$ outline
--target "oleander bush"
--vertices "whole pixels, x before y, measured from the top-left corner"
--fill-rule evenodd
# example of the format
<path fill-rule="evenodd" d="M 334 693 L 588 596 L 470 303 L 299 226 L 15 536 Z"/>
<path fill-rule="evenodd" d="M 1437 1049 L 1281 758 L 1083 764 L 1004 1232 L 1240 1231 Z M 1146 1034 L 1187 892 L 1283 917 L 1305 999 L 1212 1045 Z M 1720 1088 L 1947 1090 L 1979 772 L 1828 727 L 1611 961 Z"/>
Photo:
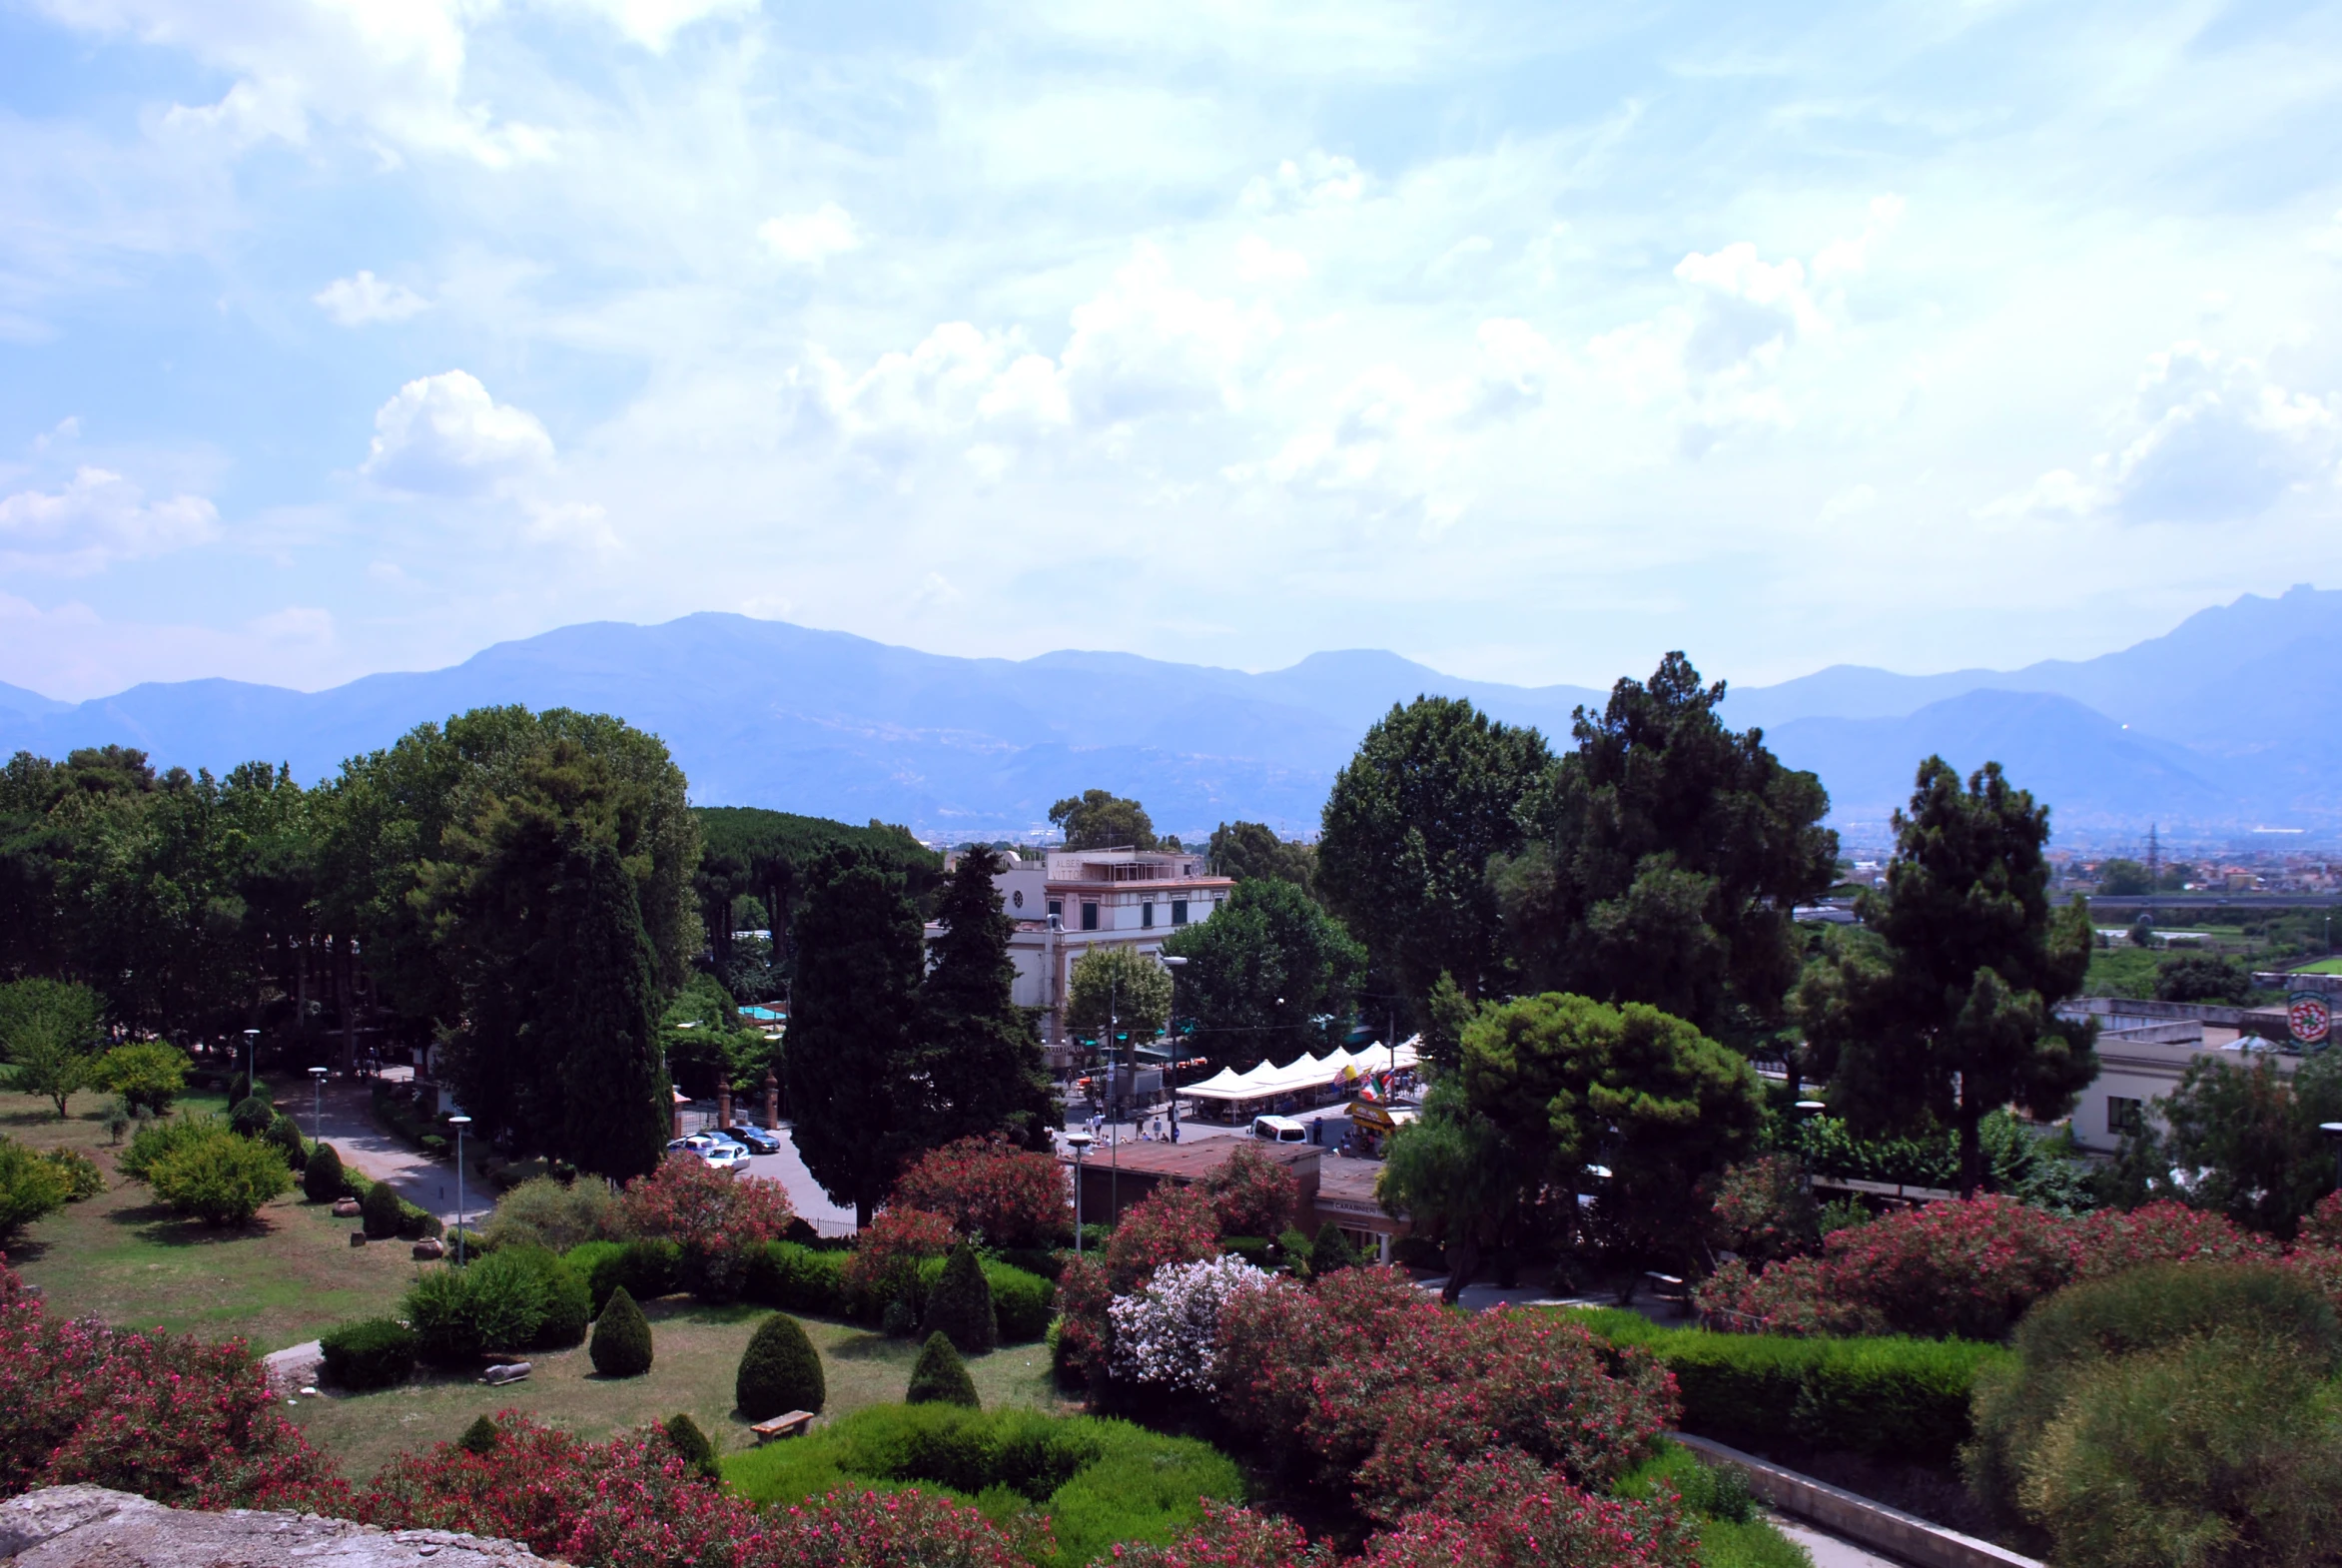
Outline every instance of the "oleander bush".
<path fill-rule="evenodd" d="M 1220 1234 L 1262 1236 L 1281 1234 L 1289 1226 L 1299 1201 L 1299 1184 L 1289 1168 L 1271 1159 L 1250 1140 L 1241 1141 L 1199 1183 L 1211 1205 Z"/>
<path fill-rule="evenodd" d="M 1111 1374 L 1113 1358 L 1111 1304 L 1115 1297 L 1137 1291 L 1165 1265 L 1204 1261 L 1220 1255 L 1216 1213 L 1207 1195 L 1194 1187 L 1161 1187 L 1126 1211 L 1099 1253 L 1088 1253 L 1069 1263 L 1059 1280 L 1058 1363 L 1066 1373 L 1104 1378 Z"/>
<path fill-rule="evenodd" d="M 958 1239 L 948 1217 L 924 1210 L 892 1205 L 879 1210 L 869 1227 L 860 1232 L 844 1266 L 844 1274 L 851 1314 L 866 1321 L 878 1321 L 895 1302 L 905 1303 L 916 1321 L 919 1270 L 924 1260 L 948 1256 Z"/>
<path fill-rule="evenodd" d="M 746 1347 L 736 1374 L 735 1391 L 737 1409 L 753 1423 L 798 1409 L 819 1413 L 826 1403 L 826 1379 L 819 1354 L 795 1318 L 778 1311 L 761 1323 Z"/>
<path fill-rule="evenodd" d="M 320 1340 L 326 1374 L 336 1385 L 356 1392 L 402 1384 L 410 1374 L 417 1355 L 417 1336 L 409 1326 L 390 1318 L 379 1317 L 341 1323 L 323 1333 Z"/>
<path fill-rule="evenodd" d="M 1014 1248 L 1046 1250 L 1071 1238 L 1073 1213 L 1065 1174 L 1053 1155 L 1017 1149 L 1003 1140 L 970 1137 L 927 1153 L 905 1171 L 890 1196 L 889 1205 L 942 1215 L 960 1237 L 998 1251 Z"/>
<path fill-rule="evenodd" d="M 622 1285 L 615 1290 L 595 1320 L 588 1353 L 596 1371 L 604 1376 L 623 1377 L 642 1375 L 650 1370 L 655 1355 L 650 1323 Z"/>
<path fill-rule="evenodd" d="M 751 1178 L 740 1173 L 716 1170 L 690 1154 L 670 1154 L 657 1170 L 628 1183 L 616 1206 L 617 1220 L 630 1235 L 666 1239 L 678 1245 L 679 1286 L 711 1301 L 732 1300 L 741 1293 L 753 1254 L 769 1241 L 778 1238 L 795 1216 L 785 1190 L 779 1183 Z"/>
<path fill-rule="evenodd" d="M 1786 1438 L 1820 1449 L 1863 1454 L 1889 1461 L 1936 1465 L 1951 1464 L 1971 1432 L 1968 1407 L 1982 1372 L 2009 1359 L 2007 1350 L 1986 1342 L 1900 1337 L 1828 1338 L 1726 1333 L 1660 1326 L 1632 1311 L 1605 1309 L 1562 1313 L 1611 1344 L 1647 1350 L 1672 1374 L 1682 1409 L 1682 1429 L 1744 1447 L 1766 1447 Z"/>
<path fill-rule="evenodd" d="M 1458 1466 L 1432 1498 L 1368 1543 L 1361 1568 L 1701 1568 L 1699 1531 L 1671 1495 L 1643 1500 L 1594 1494 L 1561 1480 L 1520 1454 L 1501 1452 Z"/>

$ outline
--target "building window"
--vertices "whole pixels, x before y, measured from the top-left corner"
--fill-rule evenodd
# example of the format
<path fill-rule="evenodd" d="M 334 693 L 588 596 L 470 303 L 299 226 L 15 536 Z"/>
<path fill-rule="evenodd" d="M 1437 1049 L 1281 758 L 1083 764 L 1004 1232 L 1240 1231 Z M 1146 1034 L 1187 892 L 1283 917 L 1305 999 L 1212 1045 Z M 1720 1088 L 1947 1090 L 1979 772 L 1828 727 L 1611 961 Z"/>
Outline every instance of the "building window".
<path fill-rule="evenodd" d="M 1188 905 L 1186 900 L 1171 900 L 1171 923 L 1174 926 L 1181 926 L 1187 923 L 1188 915 Z"/>
<path fill-rule="evenodd" d="M 1095 931 L 1099 929 L 1100 906 L 1096 901 L 1086 901 L 1082 906 L 1081 929 L 1085 931 Z"/>
<path fill-rule="evenodd" d="M 2110 1134 L 2133 1134 L 2143 1130 L 2143 1102 L 2134 1098 L 2107 1097 L 2107 1125 Z"/>
<path fill-rule="evenodd" d="M 1156 905 L 1151 898 L 1142 903 L 1142 929 L 1151 929 L 1155 924 Z"/>
<path fill-rule="evenodd" d="M 1060 899 L 1048 900 L 1047 911 L 1048 916 L 1062 920 L 1064 915 L 1064 902 Z"/>

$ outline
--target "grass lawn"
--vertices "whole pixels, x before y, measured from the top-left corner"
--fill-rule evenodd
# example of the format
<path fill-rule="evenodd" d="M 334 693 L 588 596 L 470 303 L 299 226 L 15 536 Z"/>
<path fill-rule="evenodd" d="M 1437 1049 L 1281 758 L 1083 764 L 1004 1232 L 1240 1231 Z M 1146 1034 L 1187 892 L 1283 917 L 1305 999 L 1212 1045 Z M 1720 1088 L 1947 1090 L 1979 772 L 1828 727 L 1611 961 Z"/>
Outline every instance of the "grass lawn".
<path fill-rule="evenodd" d="M 2291 973 L 2325 975 L 2342 974 L 2342 956 L 2322 959 L 2295 969 Z"/>
<path fill-rule="evenodd" d="M 590 1439 L 687 1411 L 723 1453 L 754 1445 L 745 1420 L 734 1415 L 734 1379 L 746 1342 L 769 1309 L 750 1305 L 710 1306 L 680 1295 L 642 1303 L 654 1331 L 654 1367 L 638 1379 L 607 1379 L 595 1374 L 584 1347 L 537 1354 L 528 1380 L 499 1388 L 424 1372 L 403 1388 L 306 1400 L 294 1417 L 314 1440 L 333 1451 L 353 1480 L 366 1480 L 395 1453 L 455 1438 L 479 1415 L 514 1408 Z M 828 1319 L 799 1319 L 823 1360 L 827 1391 L 825 1421 L 870 1405 L 901 1402 L 919 1346 Z M 1046 1347 L 1037 1343 L 1007 1347 L 967 1363 L 987 1409 L 1018 1404 L 1056 1413 L 1073 1408 L 1052 1387 Z"/>
<path fill-rule="evenodd" d="M 153 1200 L 146 1187 L 119 1176 L 93 1094 L 69 1102 L 73 1115 L 61 1124 L 47 1100 L 0 1091 L 0 1132 L 33 1148 L 71 1147 L 88 1153 L 108 1175 L 109 1189 L 28 1226 L 10 1247 L 8 1262 L 42 1290 L 53 1311 L 139 1328 L 159 1327 L 216 1339 L 242 1334 L 261 1355 L 306 1340 L 337 1320 L 388 1312 L 418 1269 L 404 1244 L 349 1246 L 357 1220 L 335 1220 L 327 1206 L 307 1203 L 297 1188 L 264 1207 L 250 1225 L 219 1230 L 178 1217 Z M 197 1095 L 183 1102 L 198 1112 L 223 1110 L 221 1097 Z"/>

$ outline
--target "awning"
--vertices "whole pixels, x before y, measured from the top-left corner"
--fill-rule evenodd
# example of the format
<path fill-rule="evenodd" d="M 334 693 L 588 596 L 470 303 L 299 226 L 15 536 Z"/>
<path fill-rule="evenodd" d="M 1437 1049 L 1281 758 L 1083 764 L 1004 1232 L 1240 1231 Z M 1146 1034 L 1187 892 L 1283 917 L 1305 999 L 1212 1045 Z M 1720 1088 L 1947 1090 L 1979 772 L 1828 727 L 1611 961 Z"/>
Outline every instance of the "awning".
<path fill-rule="evenodd" d="M 1273 1098 L 1348 1082 L 1375 1072 L 1416 1067 L 1418 1060 L 1418 1037 L 1391 1049 L 1375 1044 L 1356 1051 L 1337 1050 L 1321 1058 L 1307 1055 L 1280 1068 L 1263 1061 L 1241 1075 L 1225 1069 L 1204 1082 L 1177 1090 L 1179 1094 L 1195 1098 L 1232 1103 Z"/>

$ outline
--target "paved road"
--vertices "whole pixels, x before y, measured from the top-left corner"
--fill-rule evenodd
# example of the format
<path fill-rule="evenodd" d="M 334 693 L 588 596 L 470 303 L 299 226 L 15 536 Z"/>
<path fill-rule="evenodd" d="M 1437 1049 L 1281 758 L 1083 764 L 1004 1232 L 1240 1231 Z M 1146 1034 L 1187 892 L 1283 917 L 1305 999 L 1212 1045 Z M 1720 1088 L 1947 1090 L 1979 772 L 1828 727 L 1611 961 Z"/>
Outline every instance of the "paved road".
<path fill-rule="evenodd" d="M 369 1086 L 361 1081 L 337 1078 L 328 1085 L 323 1096 L 322 1123 L 309 1094 L 289 1095 L 278 1100 L 279 1109 L 295 1116 L 304 1134 L 333 1144 L 344 1163 L 375 1180 L 387 1180 L 401 1197 L 451 1223 L 457 1218 L 457 1175 L 453 1161 L 434 1161 L 379 1127 L 372 1117 Z M 473 1177 L 463 1182 L 462 1209 L 475 1226 L 493 1207 L 493 1191 Z"/>

